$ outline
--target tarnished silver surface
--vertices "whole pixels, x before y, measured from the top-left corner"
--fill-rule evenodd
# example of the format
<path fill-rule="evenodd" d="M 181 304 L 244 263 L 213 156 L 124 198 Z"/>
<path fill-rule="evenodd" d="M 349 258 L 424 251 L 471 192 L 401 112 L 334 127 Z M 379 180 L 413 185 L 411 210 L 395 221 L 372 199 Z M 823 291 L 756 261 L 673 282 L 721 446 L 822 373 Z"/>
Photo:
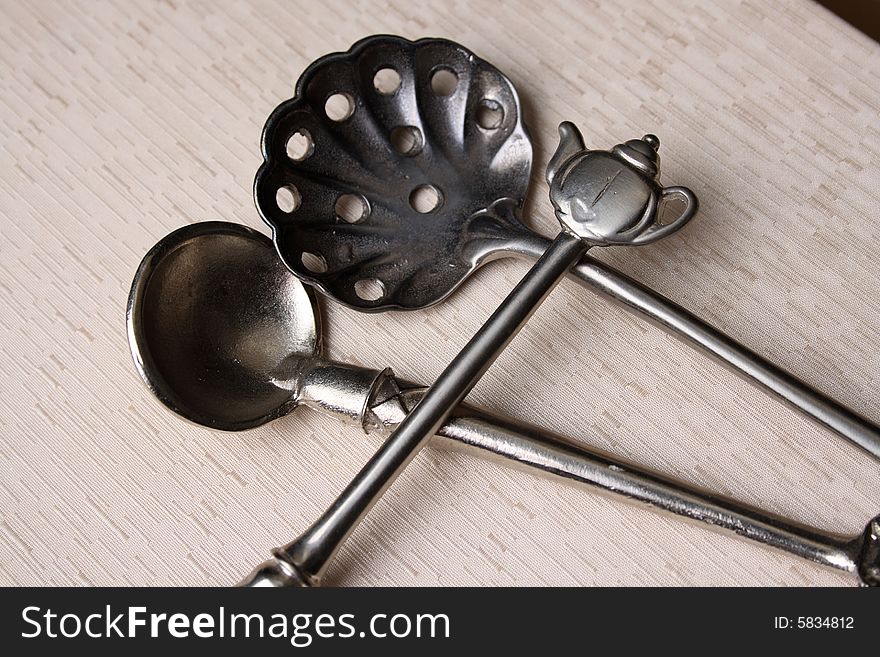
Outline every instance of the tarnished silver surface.
<path fill-rule="evenodd" d="M 539 470 L 556 478 L 586 486 L 590 490 L 619 496 L 719 528 L 729 530 L 739 535 L 771 546 L 820 564 L 853 573 L 863 586 L 880 586 L 880 515 L 871 520 L 862 534 L 852 537 L 840 537 L 772 516 L 758 509 L 704 490 L 694 489 L 600 452 L 588 449 L 573 440 L 462 405 L 438 432 L 444 445 L 481 454 L 489 452 L 504 459 L 504 464 L 518 466 L 529 471 Z M 402 383 L 402 395 L 389 401 L 386 405 L 410 410 L 426 389 Z M 400 418 L 401 410 L 373 409 L 380 417 Z"/>
<path fill-rule="evenodd" d="M 129 301 L 127 320 L 132 353 L 141 375 L 158 399 L 187 419 L 214 428 L 237 430 L 260 425 L 306 405 L 382 436 L 390 435 L 424 394 L 426 388 L 394 378 L 390 371 L 370 370 L 321 360 L 317 302 L 276 258 L 269 238 L 237 224 L 209 222 L 187 226 L 167 236 L 150 251 L 137 271 Z M 856 573 L 863 584 L 880 584 L 879 521 L 875 519 L 858 538 L 833 537 L 765 514 L 734 501 L 683 486 L 562 437 L 462 405 L 438 432 L 438 445 L 493 455 L 506 463 L 626 497 L 734 532 L 829 566 Z M 281 549 L 276 556 L 255 570 L 244 583 L 256 586 L 304 585 L 310 583 L 288 560 L 289 550 Z M 263 301 L 275 298 L 290 299 L 281 309 Z M 257 348 L 261 356 L 243 359 L 238 354 Z M 226 314 L 242 307 L 249 309 L 245 314 L 226 318 Z M 271 321 L 279 330 L 265 331 Z M 184 355 L 181 343 L 191 351 Z"/>
<path fill-rule="evenodd" d="M 149 251 L 137 270 L 128 302 L 127 327 L 132 355 L 138 371 L 156 397 L 176 413 L 197 424 L 228 431 L 249 429 L 291 412 L 298 405 L 308 406 L 360 427 L 369 419 L 368 408 L 377 401 L 371 396 L 391 374 L 330 362 L 320 358 L 320 314 L 315 310 L 316 298 L 276 257 L 269 238 L 242 225 L 223 222 L 203 222 L 186 226 L 166 236 Z"/>
<path fill-rule="evenodd" d="M 568 121 L 559 126 L 560 142 L 546 169 L 546 176 L 550 189 L 550 199 L 562 227 L 591 245 L 600 246 L 649 244 L 679 229 L 695 215 L 698 204 L 692 192 L 684 187 L 660 187 L 659 182 L 659 139 L 653 134 L 615 146 L 611 151 L 596 151 L 587 148 L 576 126 Z M 661 205 L 669 197 L 678 197 L 682 202 L 682 209 L 675 219 L 661 222 Z"/>
<path fill-rule="evenodd" d="M 346 53 L 326 56 L 308 68 L 297 83 L 297 95 L 274 112 L 266 124 L 263 140 L 265 162 L 255 178 L 255 200 L 264 218 L 271 224 L 279 255 L 293 271 L 359 308 L 419 306 L 418 295 L 445 297 L 485 256 L 472 256 L 487 249 L 480 245 L 499 231 L 526 233 L 512 212 L 497 212 L 501 206 L 521 205 L 521 199 L 509 200 L 511 182 L 528 173 L 530 156 L 516 93 L 504 75 L 457 44 L 440 40 L 409 41 L 384 35 L 363 40 Z M 676 221 L 660 226 L 659 202 L 668 193 L 658 184 L 657 138 L 647 137 L 617 147 L 613 152 L 587 151 L 567 159 L 553 198 L 578 214 L 559 214 L 564 230 L 452 362 L 327 511 L 302 536 L 285 548 L 283 558 L 296 565 L 305 579 L 317 581 L 344 540 L 430 437 L 436 433 L 560 280 L 591 246 L 648 243 L 680 228 L 697 212 L 695 195 L 684 189 L 684 208 Z M 451 74 L 455 85 L 441 90 L 435 82 L 440 72 Z M 357 201 L 354 215 L 339 207 L 346 198 Z M 430 206 L 419 199 L 428 189 L 434 196 Z M 379 78 L 394 73 L 394 85 L 385 85 Z M 477 170 L 479 181 L 460 182 Z M 401 130 L 410 136 L 407 145 L 400 142 Z"/>
<path fill-rule="evenodd" d="M 221 430 L 239 430 L 256 426 L 291 411 L 298 390 L 287 389 L 300 373 L 303 361 L 309 362 L 319 351 L 319 315 L 313 312 L 314 293 L 294 280 L 279 260 L 266 257 L 265 237 L 240 225 L 206 221 L 181 228 L 160 241 L 147 253 L 136 272 L 127 307 L 127 326 L 130 346 L 137 369 L 155 395 L 170 409 L 194 422 Z"/>
<path fill-rule="evenodd" d="M 373 36 L 356 43 L 349 52 L 328 55 L 311 64 L 297 81 L 295 97 L 275 109 L 264 127 L 262 145 L 265 162 L 257 174 L 254 190 L 258 211 L 272 227 L 281 258 L 298 276 L 344 304 L 361 309 L 418 308 L 439 301 L 450 293 L 495 249 L 492 242 L 526 230 L 514 216 L 475 217 L 475 213 L 506 197 L 519 205 L 526 194 L 533 150 L 525 130 L 515 89 L 505 75 L 460 45 L 436 38 L 412 42 L 396 36 Z M 429 185 L 438 191 L 441 203 L 429 212 L 419 212 L 410 201 L 413 194 Z M 367 216 L 340 217 L 336 206 L 344 195 L 362 200 Z M 333 120 L 326 104 L 341 97 L 351 99 L 351 113 L 342 120 Z M 377 73 L 392 70 L 399 76 L 399 87 L 385 94 L 375 84 Z M 379 281 L 383 293 L 378 298 L 358 295 L 358 281 Z M 291 212 L 279 206 L 277 195 L 285 187 L 302 200 Z M 289 156 L 289 140 L 310 143 L 299 159 Z M 319 256 L 326 267 L 316 267 L 304 254 Z M 477 115 L 492 118 L 491 127 L 481 127 Z M 441 88 L 434 75 L 446 76 L 447 86 Z"/>
<path fill-rule="evenodd" d="M 366 311 L 422 308 L 444 299 L 474 270 L 491 259 L 512 255 L 538 259 L 551 241 L 527 228 L 519 219 L 532 165 L 532 150 L 515 87 L 502 73 L 460 45 L 440 39 L 407 40 L 391 36 L 373 36 L 356 43 L 348 52 L 331 54 L 314 62 L 298 80 L 294 97 L 278 106 L 265 124 L 262 142 L 264 162 L 257 174 L 254 191 L 258 211 L 273 230 L 280 254 L 295 273 L 341 303 Z M 880 426 L 821 393 L 699 319 L 685 309 L 588 255 L 569 272 L 580 284 L 653 321 L 828 428 L 880 458 Z M 417 212 L 410 203 L 410 194 L 422 185 L 434 185 L 442 194 L 441 204 L 430 213 Z M 324 103 L 339 92 L 351 99 L 353 111 L 340 122 L 329 117 Z M 584 148 L 576 135 L 566 134 L 550 168 L 555 169 Z M 362 198 L 366 213 L 342 213 L 354 224 L 337 215 L 337 203 L 344 198 Z M 400 86 L 388 94 L 388 87 L 376 88 L 377 73 L 393 69 L 400 78 Z M 439 71 L 453 71 L 458 78 L 452 86 L 435 91 L 432 77 Z M 280 208 L 275 195 L 285 187 L 294 197 L 290 212 Z M 623 143 L 616 154 L 633 161 L 641 159 L 637 149 Z M 416 128 L 421 139 L 409 142 L 399 140 L 401 128 Z M 636 230 L 641 241 L 656 233 Z M 554 200 L 567 207 L 566 196 L 556 194 Z M 291 140 L 299 140 L 299 151 L 290 151 Z M 498 124 L 484 119 L 500 116 Z"/>
<path fill-rule="evenodd" d="M 566 207 L 578 211 L 559 215 L 564 229 L 490 317 L 439 376 L 414 409 L 408 414 L 327 511 L 301 536 L 275 555 L 297 565 L 304 577 L 318 580 L 342 543 L 428 440 L 439 431 L 453 412 L 567 272 L 590 247 L 624 243 L 643 244 L 668 234 L 684 225 L 697 211 L 696 197 L 684 188 L 685 205 L 679 217 L 665 227 L 659 224 L 660 198 L 667 192 L 658 184 L 659 164 L 655 156 L 646 167 L 643 161 L 625 157 L 617 148 L 615 152 L 587 151 L 561 163 L 563 184 L 550 187 L 558 201 L 565 194 Z M 633 140 L 626 145 L 633 151 L 639 144 L 653 156 L 660 144 L 655 137 L 648 141 Z"/>
<path fill-rule="evenodd" d="M 564 229 L 490 317 L 439 376 L 417 405 L 403 420 L 332 505 L 306 532 L 275 555 L 296 565 L 304 579 L 318 581 L 343 542 L 428 440 L 439 431 L 453 412 L 562 278 L 590 247 L 623 243 L 642 244 L 663 236 L 683 226 L 697 212 L 696 198 L 685 189 L 685 205 L 679 217 L 667 226 L 659 226 L 659 201 L 665 192 L 658 183 L 659 167 L 655 156 L 648 167 L 638 160 L 628 159 L 619 152 L 588 151 L 573 157 L 579 161 L 559 175 L 569 185 L 565 196 L 570 207 L 579 209 L 579 213 L 560 216 Z M 653 155 L 660 143 L 654 137 L 652 142 L 635 140 L 627 143 L 632 150 L 639 143 Z M 560 196 L 565 188 L 555 184 L 550 190 Z M 458 243 L 467 239 L 459 236 Z"/>

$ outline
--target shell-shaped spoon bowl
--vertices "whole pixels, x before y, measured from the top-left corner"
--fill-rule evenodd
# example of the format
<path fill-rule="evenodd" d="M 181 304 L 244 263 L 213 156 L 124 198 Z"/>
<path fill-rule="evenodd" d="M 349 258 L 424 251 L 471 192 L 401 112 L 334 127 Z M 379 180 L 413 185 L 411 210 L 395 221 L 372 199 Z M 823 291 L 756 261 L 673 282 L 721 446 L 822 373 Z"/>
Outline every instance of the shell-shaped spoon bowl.
<path fill-rule="evenodd" d="M 512 84 L 501 72 L 458 44 L 440 39 L 409 40 L 392 36 L 373 36 L 356 43 L 348 52 L 328 55 L 314 62 L 298 79 L 294 97 L 277 107 L 266 122 L 262 142 L 264 161 L 255 179 L 255 200 L 261 216 L 272 228 L 276 247 L 283 261 L 297 276 L 345 304 L 365 311 L 420 308 L 442 300 L 494 252 L 492 243 L 524 229 L 516 216 L 527 192 L 533 150 L 522 119 L 519 100 Z"/>

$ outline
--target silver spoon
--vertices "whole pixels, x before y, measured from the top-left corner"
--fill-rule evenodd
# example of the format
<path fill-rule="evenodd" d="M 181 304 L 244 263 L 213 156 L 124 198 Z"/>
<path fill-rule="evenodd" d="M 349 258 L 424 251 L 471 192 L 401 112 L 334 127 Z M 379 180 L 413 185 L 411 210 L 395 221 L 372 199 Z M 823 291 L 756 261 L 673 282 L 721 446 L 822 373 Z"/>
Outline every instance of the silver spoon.
<path fill-rule="evenodd" d="M 328 55 L 311 64 L 297 82 L 295 96 L 278 106 L 266 122 L 262 142 L 265 162 L 256 176 L 255 199 L 261 215 L 271 226 L 284 262 L 302 279 L 346 305 L 365 311 L 424 308 L 449 296 L 465 278 L 486 262 L 510 255 L 539 259 L 551 241 L 526 227 L 519 211 L 527 194 L 532 166 L 532 147 L 515 87 L 499 70 L 460 45 L 443 39 L 408 40 L 384 35 L 364 38 L 347 52 Z M 582 285 L 613 300 L 707 352 L 739 374 L 880 459 L 880 426 L 819 392 L 668 300 L 587 254 L 568 273 Z M 559 154 L 562 158 L 585 149 L 573 125 L 563 131 Z"/>
<path fill-rule="evenodd" d="M 145 256 L 134 278 L 127 311 L 128 334 L 135 365 L 152 392 L 169 408 L 191 421 L 220 430 L 240 430 L 255 427 L 285 415 L 302 405 L 330 414 L 373 434 L 387 435 L 421 399 L 426 388 L 397 380 L 389 370 L 370 370 L 321 359 L 320 320 L 315 298 L 278 260 L 268 237 L 241 225 L 221 222 L 206 222 L 187 226 L 166 236 Z M 749 506 L 685 486 L 587 448 L 577 442 L 466 406 L 462 406 L 437 432 L 444 446 L 477 450 L 524 468 L 606 491 L 716 526 L 825 565 L 855 573 L 863 584 L 880 583 L 878 545 L 880 518 L 871 522 L 863 535 L 841 538 L 770 516 Z M 242 583 L 248 585 L 317 584 L 326 564 L 309 573 L 315 563 L 309 554 L 332 555 L 344 536 L 331 528 L 316 539 L 313 532 L 281 549 Z"/>

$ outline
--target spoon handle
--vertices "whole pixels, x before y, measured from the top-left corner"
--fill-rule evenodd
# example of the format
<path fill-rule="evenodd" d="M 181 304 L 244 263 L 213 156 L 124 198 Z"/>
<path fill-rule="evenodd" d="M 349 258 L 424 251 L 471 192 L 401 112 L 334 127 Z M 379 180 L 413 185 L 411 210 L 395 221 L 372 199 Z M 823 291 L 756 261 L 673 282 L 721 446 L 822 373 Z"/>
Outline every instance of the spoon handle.
<path fill-rule="evenodd" d="M 566 438 L 512 420 L 491 415 L 463 405 L 438 433 L 449 447 L 491 453 L 530 471 L 539 470 L 556 478 L 586 486 L 590 490 L 609 493 L 719 528 L 732 531 L 739 535 L 820 564 L 856 574 L 864 585 L 880 585 L 880 558 L 876 552 L 880 542 L 880 515 L 869 523 L 865 532 L 856 537 L 837 537 L 772 515 L 740 502 L 687 486 L 589 448 Z"/>
<path fill-rule="evenodd" d="M 880 427 L 861 415 L 821 393 L 812 387 L 716 329 L 674 302 L 651 290 L 610 266 L 586 255 L 568 272 L 578 283 L 619 303 L 629 311 L 646 317 L 673 334 L 700 348 L 752 383 L 779 397 L 804 414 L 880 459 Z M 548 238 L 535 234 L 518 236 L 506 249 L 515 254 L 535 258 L 539 257 L 551 242 Z"/>
<path fill-rule="evenodd" d="M 864 532 L 856 537 L 835 536 L 764 512 L 749 505 L 680 483 L 608 455 L 569 438 L 461 404 L 439 429 L 430 445 L 482 456 L 490 455 L 495 460 L 533 474 L 537 472 L 565 482 L 578 484 L 591 491 L 619 497 L 725 530 L 819 564 L 855 574 L 862 585 L 880 586 L 880 515 L 869 522 Z M 346 367 L 341 372 L 363 387 L 362 400 L 373 398 L 368 379 L 387 374 L 393 383 L 390 388 L 397 391 L 369 408 L 369 414 L 379 425 L 360 422 L 366 431 L 387 434 L 395 429 L 424 396 L 429 388 L 397 379 L 387 370 L 382 373 Z M 289 546 L 275 552 L 276 557 L 259 565 L 240 586 L 304 586 L 310 584 L 290 562 Z M 315 407 L 327 413 L 327 403 Z"/>
<path fill-rule="evenodd" d="M 568 270 L 586 251 L 587 245 L 574 235 L 562 232 L 487 321 L 438 378 L 413 411 L 408 415 L 325 513 L 297 539 L 274 552 L 276 559 L 259 567 L 244 585 L 318 585 L 329 564 L 348 536 L 425 443 L 434 435 Z"/>
<path fill-rule="evenodd" d="M 880 546 L 880 518 L 874 520 L 873 539 L 867 531 L 854 539 L 834 536 L 767 513 L 748 505 L 695 488 L 619 460 L 575 440 L 461 404 L 437 431 L 431 445 L 486 457 L 533 474 L 537 473 L 585 486 L 592 491 L 607 492 L 722 529 L 730 530 L 746 538 L 772 546 L 813 562 L 858 574 L 863 584 L 879 584 L 880 578 L 871 576 L 870 568 L 880 569 L 880 557 L 869 555 L 868 546 Z M 303 370 L 299 403 L 359 427 L 369 434 L 377 433 L 386 437 L 415 409 L 427 392 L 427 387 L 399 379 L 389 370 L 373 370 L 316 359 Z M 257 580 L 275 577 L 284 564 L 265 563 L 256 576 Z"/>

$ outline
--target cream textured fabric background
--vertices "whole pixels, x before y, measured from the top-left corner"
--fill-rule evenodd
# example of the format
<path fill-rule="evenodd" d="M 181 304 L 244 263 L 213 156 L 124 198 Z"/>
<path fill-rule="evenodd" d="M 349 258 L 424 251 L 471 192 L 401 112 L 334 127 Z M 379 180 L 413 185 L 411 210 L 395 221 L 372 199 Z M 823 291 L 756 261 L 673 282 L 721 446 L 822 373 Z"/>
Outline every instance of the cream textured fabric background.
<path fill-rule="evenodd" d="M 692 186 L 703 205 L 690 227 L 653 247 L 605 250 L 600 256 L 878 422 L 880 238 L 877 222 L 880 176 L 880 46 L 810 1 L 440 2 L 20 2 L 5 0 L 0 21 L 0 172 L 0 584 L 224 585 L 237 581 L 273 547 L 292 538 L 323 510 L 376 447 L 375 442 L 307 410 L 243 435 L 214 433 L 185 423 L 152 400 L 130 362 L 124 322 L 125 300 L 137 262 L 155 241 L 184 223 L 215 219 L 238 221 L 263 230 L 250 197 L 262 123 L 310 61 L 375 32 L 454 38 L 498 66 L 518 87 L 537 150 L 530 221 L 548 235 L 555 230 L 541 173 L 556 143 L 556 125 L 564 118 L 578 123 L 590 145 L 605 147 L 652 130 L 663 140 L 664 181 Z M 736 378 L 704 355 L 570 283 L 562 284 L 471 395 L 471 402 L 562 432 L 656 470 L 825 529 L 855 535 L 880 509 L 878 462 Z M 327 580 L 335 585 L 757 585 L 844 585 L 854 579 L 730 535 L 461 454 L 429 450 L 420 455 L 347 544 Z M 331 304 L 326 313 L 329 356 L 374 367 L 391 366 L 401 377 L 430 382 L 526 270 L 526 263 L 503 261 L 483 270 L 449 301 L 428 311 L 367 316 Z"/>

